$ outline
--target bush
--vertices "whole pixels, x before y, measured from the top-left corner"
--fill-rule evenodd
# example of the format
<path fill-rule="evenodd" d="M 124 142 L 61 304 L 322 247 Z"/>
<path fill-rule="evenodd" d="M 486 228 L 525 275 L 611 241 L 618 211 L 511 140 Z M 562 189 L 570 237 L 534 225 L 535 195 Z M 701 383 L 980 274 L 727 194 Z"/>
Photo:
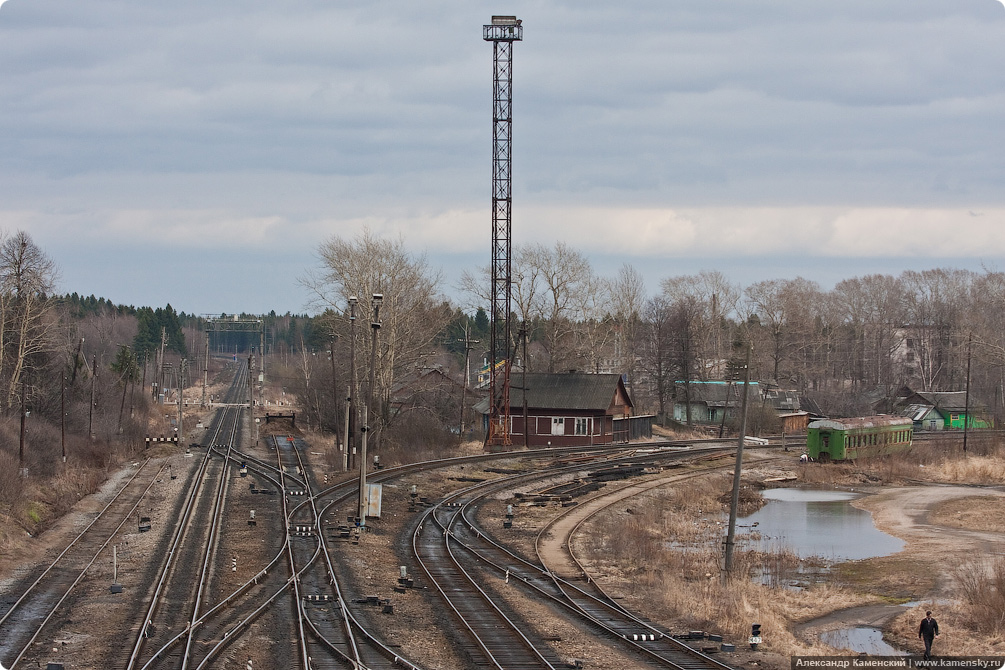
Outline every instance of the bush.
<path fill-rule="evenodd" d="M 441 424 L 437 417 L 422 411 L 416 410 L 401 416 L 396 417 L 395 421 L 382 432 L 378 451 L 383 462 L 388 465 L 420 461 L 443 457 L 447 451 L 455 446 L 458 441 L 457 436 Z"/>
<path fill-rule="evenodd" d="M 968 607 L 963 608 L 970 618 L 970 624 L 977 631 L 991 635 L 999 635 L 1005 632 L 1005 556 L 981 556 L 970 558 L 954 570 L 954 575 L 958 583 L 961 598 Z"/>

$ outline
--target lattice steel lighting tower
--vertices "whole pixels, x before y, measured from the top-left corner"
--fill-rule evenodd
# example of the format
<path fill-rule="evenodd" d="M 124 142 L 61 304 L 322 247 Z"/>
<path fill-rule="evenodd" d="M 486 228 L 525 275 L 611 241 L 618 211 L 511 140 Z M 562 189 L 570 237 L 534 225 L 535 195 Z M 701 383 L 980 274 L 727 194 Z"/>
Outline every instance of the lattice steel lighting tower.
<path fill-rule="evenodd" d="M 489 429 L 486 438 L 486 447 L 511 445 L 509 404 L 511 352 L 511 278 L 512 232 L 511 206 L 512 166 L 511 154 L 512 144 L 512 56 L 513 42 L 522 40 L 522 22 L 514 16 L 492 16 L 492 24 L 483 26 L 483 39 L 492 42 L 494 50 L 492 211 L 491 322 L 489 370 L 491 397 Z"/>

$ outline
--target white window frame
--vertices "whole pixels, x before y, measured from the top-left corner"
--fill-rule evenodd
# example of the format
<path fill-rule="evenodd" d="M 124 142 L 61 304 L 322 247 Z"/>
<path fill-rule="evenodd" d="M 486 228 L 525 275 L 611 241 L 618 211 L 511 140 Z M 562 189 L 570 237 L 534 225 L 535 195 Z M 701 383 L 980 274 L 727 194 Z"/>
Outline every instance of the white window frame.
<path fill-rule="evenodd" d="M 552 417 L 551 435 L 556 436 L 565 436 L 565 417 Z"/>
<path fill-rule="evenodd" d="M 574 430 L 574 434 L 578 436 L 585 436 L 591 434 L 591 417 L 575 417 L 574 420 L 575 425 Z"/>

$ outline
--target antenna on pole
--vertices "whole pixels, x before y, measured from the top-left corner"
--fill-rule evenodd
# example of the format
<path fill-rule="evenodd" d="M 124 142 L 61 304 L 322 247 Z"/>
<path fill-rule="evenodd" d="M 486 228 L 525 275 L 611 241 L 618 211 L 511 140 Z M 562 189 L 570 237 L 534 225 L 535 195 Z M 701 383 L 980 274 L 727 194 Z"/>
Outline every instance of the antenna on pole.
<path fill-rule="evenodd" d="M 511 209 L 512 165 L 511 157 L 512 143 L 512 56 L 513 42 L 523 40 L 522 21 L 513 16 L 493 16 L 491 24 L 483 26 L 483 40 L 493 42 L 494 58 L 493 103 L 492 245 L 491 283 L 491 324 L 489 370 L 491 403 L 488 431 L 485 444 L 486 449 L 511 446 L 509 393 L 510 389 L 511 341 L 511 283 L 512 227 Z"/>

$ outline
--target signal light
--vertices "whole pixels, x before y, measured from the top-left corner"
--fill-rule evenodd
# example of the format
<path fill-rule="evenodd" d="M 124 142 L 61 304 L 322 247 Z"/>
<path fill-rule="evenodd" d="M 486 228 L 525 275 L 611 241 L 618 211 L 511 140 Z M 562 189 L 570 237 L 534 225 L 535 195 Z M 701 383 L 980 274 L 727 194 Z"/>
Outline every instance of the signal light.
<path fill-rule="evenodd" d="M 761 634 L 761 625 L 756 623 L 751 624 L 751 634 L 748 641 L 751 649 L 756 650 L 758 646 L 762 641 Z"/>

